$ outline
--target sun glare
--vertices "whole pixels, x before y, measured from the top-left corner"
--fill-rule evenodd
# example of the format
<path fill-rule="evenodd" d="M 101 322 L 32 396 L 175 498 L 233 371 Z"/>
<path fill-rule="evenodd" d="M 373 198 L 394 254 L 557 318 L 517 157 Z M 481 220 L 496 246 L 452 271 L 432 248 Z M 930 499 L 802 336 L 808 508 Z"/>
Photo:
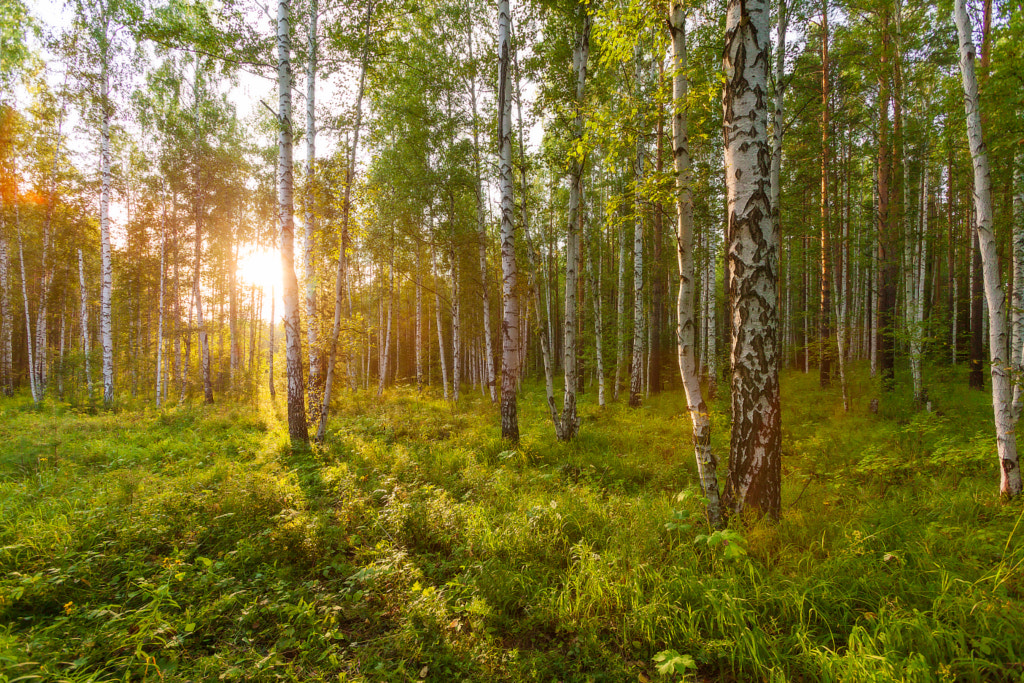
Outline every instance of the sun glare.
<path fill-rule="evenodd" d="M 275 249 L 268 249 L 247 244 L 241 251 L 238 267 L 238 276 L 241 283 L 247 286 L 253 286 L 262 290 L 263 296 L 262 318 L 267 321 L 270 317 L 271 295 L 276 298 L 276 316 L 280 317 L 282 310 L 282 273 L 280 252 Z"/>

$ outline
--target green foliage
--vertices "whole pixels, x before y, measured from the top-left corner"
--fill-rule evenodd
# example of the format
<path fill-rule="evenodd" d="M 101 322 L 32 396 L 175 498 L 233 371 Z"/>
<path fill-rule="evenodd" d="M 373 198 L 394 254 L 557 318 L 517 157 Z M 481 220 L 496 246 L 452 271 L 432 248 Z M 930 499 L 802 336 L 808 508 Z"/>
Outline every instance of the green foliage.
<path fill-rule="evenodd" d="M 674 650 L 665 650 L 654 656 L 653 660 L 657 665 L 657 672 L 663 676 L 677 675 L 682 677 L 686 675 L 689 669 L 696 669 L 697 666 L 693 658 L 689 655 L 682 655 Z"/>
<path fill-rule="evenodd" d="M 435 396 L 397 388 L 383 402 L 361 392 L 342 394 L 324 447 L 294 454 L 289 448 L 282 405 L 177 408 L 92 415 L 14 397 L 0 407 L 0 675 L 80 682 L 121 680 L 488 681 L 763 680 L 1019 681 L 1020 643 L 1009 635 L 1024 631 L 1020 505 L 1000 505 L 992 485 L 998 463 L 978 426 L 992 418 L 986 395 L 956 388 L 964 378 L 935 385 L 936 413 L 914 413 L 912 398 L 898 392 L 875 416 L 867 411 L 867 372 L 852 371 L 853 412 L 842 413 L 840 394 L 810 390 L 817 377 L 784 376 L 785 473 L 783 518 L 778 524 L 708 530 L 689 445 L 685 401 L 675 391 L 653 396 L 639 413 L 614 403 L 601 411 L 583 394 L 581 436 L 572 444 L 557 443 L 549 430 L 540 386 L 526 383 L 520 405 L 523 442 L 514 450 L 502 444 L 489 401 L 468 395 L 457 409 Z M 725 397 L 712 405 L 715 452 L 726 453 Z"/>

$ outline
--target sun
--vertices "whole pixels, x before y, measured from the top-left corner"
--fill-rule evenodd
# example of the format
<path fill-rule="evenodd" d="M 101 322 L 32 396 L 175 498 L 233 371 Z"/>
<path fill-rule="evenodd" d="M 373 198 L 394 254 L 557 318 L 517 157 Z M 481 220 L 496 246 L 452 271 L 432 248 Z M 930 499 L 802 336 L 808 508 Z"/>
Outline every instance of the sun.
<path fill-rule="evenodd" d="M 278 250 L 255 245 L 244 245 L 240 250 L 237 274 L 241 283 L 248 286 L 254 286 L 262 290 L 263 300 L 262 317 L 266 320 L 270 318 L 271 297 L 275 297 L 276 317 L 280 317 L 282 310 L 282 277 L 281 256 Z"/>

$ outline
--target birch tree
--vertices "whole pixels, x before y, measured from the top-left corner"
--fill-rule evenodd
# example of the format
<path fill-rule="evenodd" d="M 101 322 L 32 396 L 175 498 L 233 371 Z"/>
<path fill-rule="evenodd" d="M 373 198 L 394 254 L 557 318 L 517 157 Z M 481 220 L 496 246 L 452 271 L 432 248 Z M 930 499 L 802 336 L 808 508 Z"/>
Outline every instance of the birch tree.
<path fill-rule="evenodd" d="M 501 226 L 502 296 L 503 306 L 502 339 L 503 346 L 501 403 L 500 407 L 502 438 L 514 442 L 519 441 L 519 431 L 516 394 L 519 371 L 519 310 L 515 246 L 511 134 L 511 104 L 512 98 L 510 78 L 512 57 L 511 32 L 511 18 L 508 0 L 498 0 L 498 90 L 497 97 L 500 189 L 501 197 Z"/>
<path fill-rule="evenodd" d="M 294 266 L 294 236 L 291 81 L 290 40 L 290 0 L 278 0 L 277 25 L 278 91 L 279 96 L 278 115 L 278 220 L 283 277 L 284 323 L 286 351 L 287 404 L 289 435 L 293 443 L 308 442 L 308 430 L 306 421 L 301 346 L 301 335 L 297 279 Z"/>
<path fill-rule="evenodd" d="M 1007 338 L 1005 302 L 999 271 L 998 254 L 993 227 L 993 215 L 991 181 L 987 149 L 984 141 L 975 67 L 975 50 L 970 19 L 966 9 L 966 0 L 954 0 L 954 14 L 959 40 L 959 60 L 963 86 L 968 139 L 974 173 L 973 182 L 975 217 L 974 231 L 981 251 L 985 293 L 989 312 L 989 345 L 993 401 L 998 455 L 1001 467 L 1000 494 L 1011 499 L 1020 495 L 1022 486 L 1015 433 L 1015 416 L 1012 407 L 1012 384 L 1009 361 L 1006 357 Z"/>
<path fill-rule="evenodd" d="M 672 117 L 673 151 L 676 191 L 676 232 L 678 269 L 677 328 L 677 356 L 692 426 L 692 437 L 702 493 L 707 502 L 707 517 L 712 527 L 717 528 L 722 523 L 716 470 L 717 462 L 711 447 L 711 431 L 710 414 L 702 393 L 695 352 L 694 275 L 694 245 L 692 180 L 689 144 L 687 104 L 688 81 L 687 72 L 686 17 L 681 0 L 670 0 L 668 8 L 669 27 L 672 40 L 672 66 L 673 96 Z"/>
<path fill-rule="evenodd" d="M 577 381 L 577 294 L 580 258 L 579 241 L 579 221 L 585 160 L 578 150 L 571 150 L 573 157 L 570 167 L 570 186 L 567 227 L 565 296 L 564 301 L 564 341 L 563 345 L 564 397 L 561 417 L 556 423 L 556 437 L 562 441 L 572 440 L 578 432 L 579 422 L 576 403 Z M 574 140 L 582 142 L 584 121 L 583 110 L 591 27 L 591 19 L 584 4 L 577 7 L 579 25 L 573 46 L 573 63 L 575 79 L 573 136 Z"/>
<path fill-rule="evenodd" d="M 318 0 L 310 0 L 307 29 L 306 96 L 306 189 L 304 220 L 303 267 L 305 282 L 305 302 L 307 330 L 309 401 L 313 405 L 316 391 L 320 386 L 319 371 L 320 366 L 317 315 L 317 281 L 313 259 L 313 251 L 316 228 L 315 202 L 316 198 L 316 137 L 317 133 L 316 112 L 316 85 L 318 62 Z"/>
<path fill-rule="evenodd" d="M 370 24 L 375 8 L 375 0 L 368 0 L 362 25 L 362 44 L 359 62 L 359 78 L 354 109 L 355 113 L 345 172 L 341 224 L 339 233 L 338 262 L 334 296 L 334 315 L 327 360 L 323 393 L 319 408 L 316 441 L 322 443 L 326 436 L 326 429 L 333 387 L 338 346 L 348 283 L 347 252 L 349 248 L 349 228 L 352 204 L 352 188 L 355 176 L 355 168 L 362 124 L 363 104 L 371 49 Z"/>
<path fill-rule="evenodd" d="M 777 343 L 777 302 L 776 283 L 778 236 L 771 221 L 770 186 L 770 149 L 767 137 L 767 82 L 769 58 L 769 4 L 767 0 L 729 0 L 726 10 L 723 113 L 728 220 L 728 260 L 731 313 L 732 417 L 729 470 L 722 504 L 738 517 L 747 510 L 778 519 L 781 499 L 781 446 Z"/>

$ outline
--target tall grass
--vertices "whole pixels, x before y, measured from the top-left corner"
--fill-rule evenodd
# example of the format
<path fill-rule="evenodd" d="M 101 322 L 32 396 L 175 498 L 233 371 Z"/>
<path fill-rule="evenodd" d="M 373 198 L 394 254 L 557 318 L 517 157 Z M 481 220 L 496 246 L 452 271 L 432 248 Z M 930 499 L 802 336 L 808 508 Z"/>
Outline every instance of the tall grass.
<path fill-rule="evenodd" d="M 1024 681 L 1024 525 L 1020 503 L 999 503 L 989 401 L 954 374 L 933 385 L 934 412 L 923 414 L 903 392 L 886 398 L 878 415 L 866 410 L 873 386 L 863 369 L 853 369 L 853 411 L 844 414 L 838 392 L 821 392 L 814 377 L 788 373 L 783 379 L 784 477 L 782 520 L 710 537 L 701 515 L 684 399 L 674 391 L 651 397 L 639 412 L 617 404 L 601 410 L 583 395 L 581 437 L 571 444 L 558 443 L 546 418 L 541 387 L 526 384 L 521 401 L 522 444 L 514 450 L 501 442 L 494 408 L 471 394 L 456 408 L 436 397 L 396 388 L 382 402 L 363 392 L 341 396 L 325 448 L 292 452 L 278 404 L 125 409 L 113 414 L 8 399 L 0 406 L 0 680 L 107 681 L 145 680 L 458 681 L 632 681 L 657 679 L 654 656 L 668 649 L 693 658 L 695 681 Z M 724 464 L 728 438 L 725 397 L 713 405 L 714 444 Z"/>

